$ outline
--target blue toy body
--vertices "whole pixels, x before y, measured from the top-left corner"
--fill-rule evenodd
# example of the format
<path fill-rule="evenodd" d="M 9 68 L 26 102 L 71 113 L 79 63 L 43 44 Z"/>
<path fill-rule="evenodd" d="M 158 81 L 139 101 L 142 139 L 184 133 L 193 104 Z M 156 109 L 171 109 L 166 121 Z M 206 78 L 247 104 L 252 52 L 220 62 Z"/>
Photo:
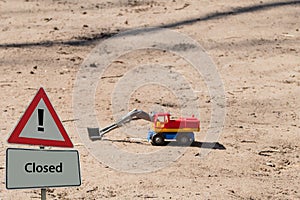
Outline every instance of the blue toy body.
<path fill-rule="evenodd" d="M 157 133 L 154 131 L 149 129 L 147 137 L 148 142 L 150 142 L 154 145 L 158 145 L 159 146 L 164 145 L 167 143 L 165 142 L 173 141 L 177 141 L 179 144 L 184 145 L 188 145 L 195 141 L 195 137 L 193 132 L 183 132 L 185 133 L 179 132 L 167 132 Z"/>

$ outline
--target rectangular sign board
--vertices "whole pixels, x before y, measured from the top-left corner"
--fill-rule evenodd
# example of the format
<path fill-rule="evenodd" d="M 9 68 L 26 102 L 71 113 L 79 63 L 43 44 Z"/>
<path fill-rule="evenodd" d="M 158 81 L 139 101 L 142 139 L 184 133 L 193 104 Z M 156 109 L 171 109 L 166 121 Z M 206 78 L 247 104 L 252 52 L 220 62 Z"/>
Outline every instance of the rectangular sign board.
<path fill-rule="evenodd" d="M 46 187 L 56 187 L 77 186 L 81 186 L 80 166 L 79 161 L 79 155 L 77 150 L 54 150 L 26 149 L 8 148 L 6 152 L 6 188 L 9 189 L 41 188 Z"/>

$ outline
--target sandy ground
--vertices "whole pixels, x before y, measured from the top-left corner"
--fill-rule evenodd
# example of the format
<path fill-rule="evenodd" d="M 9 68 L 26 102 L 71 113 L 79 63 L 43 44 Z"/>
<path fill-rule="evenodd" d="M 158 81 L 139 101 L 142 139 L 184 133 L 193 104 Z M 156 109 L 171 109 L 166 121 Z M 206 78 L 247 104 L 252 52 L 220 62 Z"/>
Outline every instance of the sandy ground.
<path fill-rule="evenodd" d="M 250 199 L 300 199 L 300 160 L 299 156 L 300 140 L 300 105 L 299 101 L 300 91 L 300 1 L 287 1 L 257 0 L 239 1 L 229 0 L 225 2 L 213 0 L 133 1 L 88 1 L 54 0 L 50 1 L 30 0 L 0 0 L 0 63 L 1 113 L 0 176 L 0 199 L 39 199 L 39 189 L 19 190 L 6 190 L 5 185 L 5 151 L 7 147 L 30 147 L 26 145 L 7 144 L 6 140 L 39 87 L 43 86 L 80 155 L 82 182 L 81 187 L 59 188 L 51 188 L 47 190 L 48 199 Z M 181 157 L 171 163 L 168 167 L 148 173 L 128 173 L 115 170 L 94 158 L 79 136 L 81 134 L 76 127 L 72 104 L 76 77 L 82 63 L 98 43 L 116 34 L 126 30 L 132 30 L 139 27 L 166 27 L 188 36 L 198 42 L 212 58 L 222 79 L 226 96 L 226 116 L 223 130 L 218 140 L 219 145 L 206 156 L 199 156 L 205 147 L 198 145 L 188 147 Z M 99 83 L 95 97 L 95 110 L 100 124 L 104 126 L 114 121 L 112 114 L 111 96 L 115 86 L 129 69 L 135 66 L 155 62 L 171 68 L 185 76 L 195 90 L 200 91 L 196 101 L 200 110 L 201 132 L 196 134 L 196 140 L 201 144 L 208 130 L 211 112 L 211 100 L 203 80 L 195 75 L 188 63 L 174 54 L 151 50 L 130 53 L 119 58 L 108 67 Z M 132 95 L 128 103 L 128 111 L 135 107 L 148 111 L 159 109 L 179 115 L 180 107 L 173 93 L 160 86 L 148 85 L 138 88 Z M 103 141 L 124 150 L 137 153 L 146 153 L 160 150 L 165 147 L 155 147 L 145 142 L 128 142 L 128 135 L 121 130 L 114 131 L 106 136 L 110 141 Z M 132 122 L 129 126 L 150 127 L 147 123 Z M 141 136 L 146 137 L 147 130 L 141 130 Z"/>

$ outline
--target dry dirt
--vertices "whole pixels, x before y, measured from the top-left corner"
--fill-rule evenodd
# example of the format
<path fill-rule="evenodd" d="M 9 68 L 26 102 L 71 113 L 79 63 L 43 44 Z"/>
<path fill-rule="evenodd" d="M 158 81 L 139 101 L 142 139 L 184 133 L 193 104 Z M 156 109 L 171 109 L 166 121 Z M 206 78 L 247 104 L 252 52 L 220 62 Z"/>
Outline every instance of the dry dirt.
<path fill-rule="evenodd" d="M 102 1 L 90 0 L 86 1 L 56 0 L 0 0 L 0 59 L 1 117 L 0 170 L 1 174 L 0 191 L 0 199 L 40 199 L 40 189 L 18 190 L 6 190 L 5 185 L 5 150 L 9 147 L 28 147 L 28 145 L 7 144 L 6 140 L 39 87 L 43 86 L 80 155 L 82 182 L 81 187 L 59 188 L 48 188 L 47 199 L 247 199 L 300 199 L 300 133 L 300 105 L 299 101 L 300 91 L 300 1 L 249 0 L 245 1 L 190 0 L 154 1 L 141 0 L 131 1 L 120 0 Z M 148 173 L 128 173 L 115 170 L 95 159 L 84 145 L 77 130 L 72 106 L 74 86 L 78 70 L 84 60 L 98 43 L 116 34 L 126 30 L 132 30 L 139 27 L 165 27 L 186 35 L 198 42 L 212 58 L 222 79 L 226 94 L 226 113 L 225 124 L 218 140 L 219 145 L 204 157 L 199 157 L 204 147 L 200 145 L 189 147 L 181 157 L 173 162 L 166 168 Z M 200 110 L 201 132 L 197 134 L 196 139 L 199 143 L 204 140 L 210 122 L 211 100 L 204 81 L 194 74 L 191 67 L 181 58 L 167 52 L 146 50 L 130 53 L 119 58 L 108 67 L 99 83 L 95 97 L 97 115 L 99 122 L 103 126 L 113 122 L 111 103 L 111 95 L 115 86 L 129 68 L 146 63 L 159 63 L 184 75 L 194 89 L 198 91 L 197 103 Z M 173 93 L 160 86 L 147 85 L 137 89 L 132 95 L 128 103 L 128 111 L 135 107 L 145 110 L 159 109 L 179 115 L 180 107 Z M 165 147 L 156 147 L 146 142 L 130 142 L 127 135 L 121 130 L 114 131 L 105 137 L 111 140 L 103 142 L 110 143 L 124 150 L 141 153 L 157 151 Z M 141 130 L 141 136 L 146 137 L 147 130 Z M 129 126 L 134 127 L 139 122 L 132 122 Z M 147 127 L 149 124 L 141 122 L 139 125 Z M 100 149 L 102 141 L 98 141 Z"/>

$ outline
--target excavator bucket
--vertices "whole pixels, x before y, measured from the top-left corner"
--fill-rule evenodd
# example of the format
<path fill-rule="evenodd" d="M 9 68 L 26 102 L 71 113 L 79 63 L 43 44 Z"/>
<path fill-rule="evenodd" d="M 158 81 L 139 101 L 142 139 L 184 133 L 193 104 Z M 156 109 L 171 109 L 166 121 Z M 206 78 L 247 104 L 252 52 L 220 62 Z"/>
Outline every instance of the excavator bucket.
<path fill-rule="evenodd" d="M 109 132 L 117 128 L 122 126 L 127 123 L 128 123 L 132 120 L 136 120 L 141 119 L 152 122 L 154 113 L 151 113 L 149 114 L 141 110 L 134 109 L 128 113 L 116 122 L 100 130 L 98 129 L 100 128 L 88 128 L 88 131 L 89 137 L 92 141 L 97 140 L 101 140 L 104 135 Z"/>
<path fill-rule="evenodd" d="M 86 128 L 88 129 L 88 133 L 89 137 L 92 141 L 101 139 L 100 133 L 99 132 L 99 128 Z"/>

